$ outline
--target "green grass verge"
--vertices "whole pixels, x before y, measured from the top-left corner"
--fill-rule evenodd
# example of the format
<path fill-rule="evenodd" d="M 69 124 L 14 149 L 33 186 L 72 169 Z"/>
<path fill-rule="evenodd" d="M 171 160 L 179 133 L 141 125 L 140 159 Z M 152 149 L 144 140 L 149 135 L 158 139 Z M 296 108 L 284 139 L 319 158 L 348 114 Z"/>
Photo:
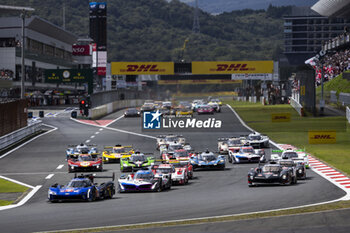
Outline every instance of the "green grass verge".
<path fill-rule="evenodd" d="M 18 192 L 24 192 L 28 190 L 28 188 L 24 186 L 8 181 L 0 178 L 0 193 Z"/>
<path fill-rule="evenodd" d="M 345 117 L 300 117 L 294 109 L 289 105 L 270 105 L 264 106 L 260 104 L 255 104 L 247 102 L 227 101 L 226 103 L 230 104 L 247 124 L 248 125 L 255 130 L 267 135 L 274 141 L 278 143 L 291 144 L 299 148 L 305 149 L 307 152 L 349 175 L 350 175 L 350 134 L 348 130 L 348 125 Z M 333 130 L 337 131 L 337 144 L 308 144 L 308 130 Z M 284 113 L 282 112 L 291 113 L 291 122 L 281 122 L 275 123 L 271 121 L 271 113 Z"/>
<path fill-rule="evenodd" d="M 13 203 L 13 201 L 10 201 L 0 200 L 0 206 L 4 206 L 9 205 Z"/>

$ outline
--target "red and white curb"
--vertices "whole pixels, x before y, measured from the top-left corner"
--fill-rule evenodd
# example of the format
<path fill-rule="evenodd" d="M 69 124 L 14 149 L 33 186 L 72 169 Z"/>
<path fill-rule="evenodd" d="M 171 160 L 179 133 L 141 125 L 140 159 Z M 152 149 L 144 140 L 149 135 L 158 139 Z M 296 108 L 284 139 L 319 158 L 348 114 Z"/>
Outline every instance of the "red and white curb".
<path fill-rule="evenodd" d="M 342 173 L 329 166 L 317 159 L 310 155 L 308 155 L 309 164 L 311 169 L 316 173 L 327 180 L 346 192 L 346 195 L 341 199 L 344 200 L 350 200 L 350 178 Z M 299 149 L 291 145 L 285 144 L 279 144 L 280 147 L 284 149 L 290 148 L 294 150 L 295 150 Z"/>

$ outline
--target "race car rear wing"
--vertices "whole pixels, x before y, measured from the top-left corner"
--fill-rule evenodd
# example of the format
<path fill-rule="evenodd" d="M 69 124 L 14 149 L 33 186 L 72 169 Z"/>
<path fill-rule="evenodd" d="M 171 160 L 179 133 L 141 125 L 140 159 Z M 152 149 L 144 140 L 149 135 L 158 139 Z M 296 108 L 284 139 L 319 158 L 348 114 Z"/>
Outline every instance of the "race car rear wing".
<path fill-rule="evenodd" d="M 90 179 L 93 184 L 93 181 L 96 177 L 97 179 L 102 178 L 111 178 L 114 182 L 115 178 L 115 174 L 113 171 L 112 176 L 98 176 L 95 174 L 83 174 L 77 175 L 75 172 L 74 178 L 86 178 Z"/>

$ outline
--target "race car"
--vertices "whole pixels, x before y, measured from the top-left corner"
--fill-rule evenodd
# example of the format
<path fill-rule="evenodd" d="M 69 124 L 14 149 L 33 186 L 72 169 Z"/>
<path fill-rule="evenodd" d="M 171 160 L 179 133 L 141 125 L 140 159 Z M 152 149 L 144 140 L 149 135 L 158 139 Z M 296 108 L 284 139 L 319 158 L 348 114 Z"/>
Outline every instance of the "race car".
<path fill-rule="evenodd" d="M 178 135 L 171 134 L 167 135 L 158 135 L 157 138 L 156 147 L 159 151 L 159 147 L 164 144 L 168 146 L 171 143 L 176 143 L 185 144 L 185 139 L 182 135 Z"/>
<path fill-rule="evenodd" d="M 163 163 L 169 163 L 170 160 L 183 161 L 189 161 L 191 157 L 193 154 L 188 152 L 187 150 L 181 148 L 181 149 L 176 150 L 172 151 L 167 151 L 162 154 L 162 158 L 161 158 Z"/>
<path fill-rule="evenodd" d="M 192 103 L 192 109 L 195 113 L 197 110 L 197 109 L 199 106 L 204 104 L 204 102 L 205 101 L 201 100 L 197 99 L 199 100 L 194 100 Z"/>
<path fill-rule="evenodd" d="M 218 99 L 211 99 L 209 103 L 209 104 L 214 103 L 216 103 L 220 106 L 222 106 L 222 101 Z"/>
<path fill-rule="evenodd" d="M 141 113 L 146 112 L 154 111 L 155 109 L 155 107 L 153 103 L 144 103 L 146 104 L 142 105 L 140 111 Z"/>
<path fill-rule="evenodd" d="M 288 148 L 285 150 L 273 150 L 271 151 L 276 153 L 282 152 L 282 154 L 281 155 L 277 154 L 271 154 L 271 158 L 272 160 L 291 159 L 297 163 L 303 163 L 306 168 L 309 168 L 309 162 L 307 154 L 304 151 L 300 150 L 293 150 L 292 148 Z"/>
<path fill-rule="evenodd" d="M 279 164 L 267 164 L 261 167 L 262 166 L 260 166 L 254 169 L 252 168 L 250 172 L 248 174 L 248 183 L 249 187 L 255 186 L 258 184 L 271 184 L 275 183 L 279 184 L 288 185 L 297 183 L 297 179 L 295 171 L 295 169 L 291 167 L 285 167 Z"/>
<path fill-rule="evenodd" d="M 297 162 L 290 159 L 282 159 L 284 160 L 279 160 L 278 163 L 279 164 L 284 167 L 291 167 L 295 169 L 297 171 L 295 171 L 297 179 L 301 179 L 305 180 L 306 178 L 306 169 L 303 163 L 301 162 Z"/>
<path fill-rule="evenodd" d="M 208 105 L 199 105 L 196 109 L 198 115 L 203 114 L 214 114 L 215 111 L 213 107 Z"/>
<path fill-rule="evenodd" d="M 229 152 L 230 151 L 235 153 L 239 151 L 240 147 L 245 145 L 249 145 L 245 137 L 233 137 L 229 138 L 219 138 L 218 141 L 218 150 L 220 154 L 228 154 Z"/>
<path fill-rule="evenodd" d="M 193 110 L 192 110 L 188 108 L 178 108 L 176 111 L 176 116 L 189 116 L 193 117 Z"/>
<path fill-rule="evenodd" d="M 193 167 L 190 161 L 182 160 L 178 160 L 180 161 L 170 161 L 170 165 L 171 164 L 175 167 L 176 171 L 183 170 L 184 170 L 184 174 L 187 175 L 187 182 L 185 179 L 185 183 L 189 182 L 188 181 L 188 179 L 193 179 L 194 173 Z M 175 180 L 176 180 L 176 176 L 180 174 L 178 172 L 176 175 L 172 176 L 172 179 Z"/>
<path fill-rule="evenodd" d="M 193 166 L 193 170 L 197 169 L 198 168 L 212 168 L 225 170 L 225 157 L 224 155 L 220 155 L 216 156 L 213 152 L 211 152 L 208 150 L 204 151 L 206 152 L 198 153 L 197 155 L 193 155 L 190 160 L 191 165 Z"/>
<path fill-rule="evenodd" d="M 96 146 L 97 145 L 87 145 L 83 143 L 82 143 L 78 145 L 69 145 L 66 151 L 66 159 L 68 160 L 70 156 L 77 156 L 80 154 L 91 154 L 89 155 L 95 156 L 99 155 L 98 150 Z"/>
<path fill-rule="evenodd" d="M 124 113 L 124 117 L 140 117 L 141 115 L 141 113 L 138 109 L 134 108 L 128 108 Z"/>
<path fill-rule="evenodd" d="M 156 177 L 150 169 L 146 169 L 148 170 L 140 170 L 135 173 L 134 173 L 127 175 L 122 175 L 118 181 L 119 185 L 118 186 L 118 192 L 128 192 L 157 191 L 159 192 L 171 187 L 171 177 L 167 174 L 163 175 L 160 177 Z"/>
<path fill-rule="evenodd" d="M 81 154 L 77 155 L 71 155 L 68 159 L 68 171 L 69 173 L 79 171 L 98 171 L 102 172 L 103 171 L 103 167 L 102 158 L 88 154 Z"/>
<path fill-rule="evenodd" d="M 120 159 L 123 158 L 129 157 L 133 154 L 135 153 L 132 147 L 133 146 L 128 146 L 116 145 L 112 147 L 110 146 L 104 147 L 104 150 L 102 154 L 102 158 L 104 163 L 116 162 L 120 162 Z"/>
<path fill-rule="evenodd" d="M 170 189 L 172 184 L 172 180 L 171 178 L 173 173 L 175 173 L 175 167 L 171 164 L 155 164 L 157 165 L 152 165 L 151 168 L 152 172 L 154 173 L 155 177 L 160 177 L 161 179 L 164 175 L 168 175 L 169 178 L 170 176 L 170 181 L 168 185 L 169 190 Z"/>
<path fill-rule="evenodd" d="M 66 185 L 60 185 L 56 183 L 49 188 L 48 193 L 48 199 L 50 202 L 54 202 L 66 200 L 78 200 L 93 201 L 97 199 L 111 199 L 115 193 L 114 178 L 114 174 L 113 172 L 112 181 L 105 182 L 99 185 L 93 182 L 95 178 L 111 178 L 106 176 L 94 176 L 93 174 L 76 176 Z"/>
<path fill-rule="evenodd" d="M 255 163 L 261 162 L 265 162 L 266 160 L 265 155 L 265 151 L 262 149 L 255 149 L 251 146 L 243 146 L 236 152 L 231 152 L 233 151 L 229 150 L 228 158 L 229 162 L 234 163 L 244 163 L 257 162 Z"/>
<path fill-rule="evenodd" d="M 215 111 L 216 112 L 221 112 L 221 108 L 218 103 L 209 102 L 208 105 L 208 106 L 212 107 Z"/>
<path fill-rule="evenodd" d="M 256 132 L 249 134 L 246 139 L 249 144 L 255 148 L 258 148 L 269 147 L 269 137 L 261 134 L 257 132 Z"/>
<path fill-rule="evenodd" d="M 121 172 L 133 171 L 142 169 L 143 168 L 148 167 L 154 164 L 156 162 L 155 161 L 154 157 L 147 157 L 144 153 L 136 152 L 135 153 L 130 156 L 131 157 L 121 158 L 120 163 L 120 168 Z"/>

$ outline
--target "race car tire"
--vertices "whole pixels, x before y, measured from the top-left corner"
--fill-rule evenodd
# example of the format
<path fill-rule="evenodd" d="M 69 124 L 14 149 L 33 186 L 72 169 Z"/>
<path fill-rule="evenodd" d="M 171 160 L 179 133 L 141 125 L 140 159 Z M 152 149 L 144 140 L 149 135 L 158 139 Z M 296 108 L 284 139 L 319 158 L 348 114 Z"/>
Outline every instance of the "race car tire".
<path fill-rule="evenodd" d="M 68 173 L 72 173 L 73 171 L 69 165 L 68 168 Z"/>
<path fill-rule="evenodd" d="M 188 184 L 189 179 L 188 179 L 187 175 L 186 177 L 183 184 L 185 185 Z"/>
<path fill-rule="evenodd" d="M 112 199 L 113 195 L 113 192 L 111 188 L 109 188 L 105 191 L 107 191 L 107 194 L 105 198 Z"/>
<path fill-rule="evenodd" d="M 288 186 L 292 184 L 292 178 L 289 174 L 288 177 L 288 181 L 282 184 L 287 186 L 288 184 Z"/>
<path fill-rule="evenodd" d="M 233 163 L 232 158 L 231 156 L 228 156 L 228 161 L 229 163 Z"/>
<path fill-rule="evenodd" d="M 94 201 L 96 199 L 95 192 L 95 188 L 92 188 L 88 190 L 87 197 L 87 201 L 90 202 Z"/>
<path fill-rule="evenodd" d="M 297 184 L 297 177 L 295 176 L 293 180 L 292 184 Z"/>
<path fill-rule="evenodd" d="M 237 164 L 238 163 L 235 158 L 234 156 L 232 160 L 233 162 L 233 164 Z"/>
<path fill-rule="evenodd" d="M 163 191 L 162 190 L 162 182 L 160 179 L 159 184 L 159 186 L 158 186 L 156 191 L 159 192 Z"/>

